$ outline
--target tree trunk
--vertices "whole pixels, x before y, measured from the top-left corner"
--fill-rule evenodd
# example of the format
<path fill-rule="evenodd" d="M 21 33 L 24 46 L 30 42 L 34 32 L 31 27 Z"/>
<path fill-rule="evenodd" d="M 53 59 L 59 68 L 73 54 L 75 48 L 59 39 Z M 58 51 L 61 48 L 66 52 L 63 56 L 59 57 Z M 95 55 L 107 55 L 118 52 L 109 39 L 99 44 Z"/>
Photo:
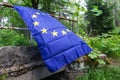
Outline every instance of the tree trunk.
<path fill-rule="evenodd" d="M 32 6 L 33 8 L 38 9 L 39 0 L 31 0 Z"/>

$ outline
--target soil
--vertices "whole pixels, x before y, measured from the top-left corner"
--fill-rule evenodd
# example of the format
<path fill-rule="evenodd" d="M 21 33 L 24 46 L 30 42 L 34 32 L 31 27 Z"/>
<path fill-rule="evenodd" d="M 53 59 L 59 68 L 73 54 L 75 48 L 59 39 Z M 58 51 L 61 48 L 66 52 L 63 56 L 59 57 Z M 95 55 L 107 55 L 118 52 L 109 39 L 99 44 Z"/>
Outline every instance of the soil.
<path fill-rule="evenodd" d="M 120 58 L 110 58 L 111 64 L 111 66 L 119 66 L 120 68 Z"/>

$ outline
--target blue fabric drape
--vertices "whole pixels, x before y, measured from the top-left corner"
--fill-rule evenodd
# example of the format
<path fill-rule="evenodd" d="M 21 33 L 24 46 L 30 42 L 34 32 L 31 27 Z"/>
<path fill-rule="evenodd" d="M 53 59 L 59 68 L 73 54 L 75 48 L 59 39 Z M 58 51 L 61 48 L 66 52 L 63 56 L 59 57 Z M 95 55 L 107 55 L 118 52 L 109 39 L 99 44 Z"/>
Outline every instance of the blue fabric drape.
<path fill-rule="evenodd" d="M 57 20 L 49 15 L 49 14 L 42 12 L 38 10 L 27 7 L 19 6 L 14 6 L 14 8 L 19 14 L 27 25 L 33 36 L 37 43 L 42 57 L 49 71 L 54 72 L 60 69 L 64 66 L 72 62 L 78 58 L 83 56 L 87 54 L 92 50 L 81 38 L 76 35 Z"/>

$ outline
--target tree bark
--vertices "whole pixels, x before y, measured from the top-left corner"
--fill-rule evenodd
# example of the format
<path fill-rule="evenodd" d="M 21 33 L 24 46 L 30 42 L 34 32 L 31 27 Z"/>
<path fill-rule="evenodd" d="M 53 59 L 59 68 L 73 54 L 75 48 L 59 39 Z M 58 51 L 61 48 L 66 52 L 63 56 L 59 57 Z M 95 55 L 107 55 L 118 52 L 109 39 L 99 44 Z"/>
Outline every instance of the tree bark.
<path fill-rule="evenodd" d="M 33 8 L 38 9 L 39 0 L 31 0 L 32 6 Z"/>

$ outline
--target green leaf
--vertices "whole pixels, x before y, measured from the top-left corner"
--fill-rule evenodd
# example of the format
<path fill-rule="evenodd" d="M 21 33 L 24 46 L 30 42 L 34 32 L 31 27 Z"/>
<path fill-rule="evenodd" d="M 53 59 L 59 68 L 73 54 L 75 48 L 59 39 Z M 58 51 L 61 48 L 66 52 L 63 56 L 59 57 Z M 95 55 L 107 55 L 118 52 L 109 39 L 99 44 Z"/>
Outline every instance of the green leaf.
<path fill-rule="evenodd" d="M 90 10 L 94 13 L 95 16 L 99 16 L 103 13 L 102 10 L 98 9 L 98 6 L 93 6 L 93 9 Z"/>
<path fill-rule="evenodd" d="M 105 65 L 106 64 L 104 60 L 100 59 L 97 59 L 98 63 L 100 64 L 104 64 Z"/>

